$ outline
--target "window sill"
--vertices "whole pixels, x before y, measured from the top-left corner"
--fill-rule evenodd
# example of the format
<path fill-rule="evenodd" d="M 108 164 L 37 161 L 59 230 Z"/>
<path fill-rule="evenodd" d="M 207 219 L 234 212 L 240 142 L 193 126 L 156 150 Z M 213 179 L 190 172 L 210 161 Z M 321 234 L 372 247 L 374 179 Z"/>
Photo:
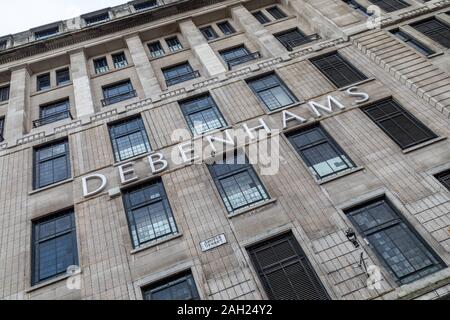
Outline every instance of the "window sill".
<path fill-rule="evenodd" d="M 24 291 L 27 293 L 31 293 L 33 292 L 52 285 L 66 280 L 72 276 L 71 274 L 65 274 L 52 279 L 51 279 L 33 286 L 26 290 Z M 80 274 L 82 273 L 77 273 L 77 275 Z"/>
<path fill-rule="evenodd" d="M 426 147 L 433 144 L 443 141 L 447 139 L 447 137 L 438 137 L 436 138 L 435 138 L 419 144 L 415 146 L 408 148 L 402 151 L 404 155 L 415 151 Z"/>
<path fill-rule="evenodd" d="M 59 186 L 73 182 L 75 180 L 72 178 L 65 180 L 48 186 L 34 190 L 28 193 L 30 196 L 41 192 L 46 191 L 50 189 L 55 188 Z"/>
<path fill-rule="evenodd" d="M 325 178 L 321 180 L 316 180 L 319 185 L 324 185 L 328 183 L 339 179 L 357 172 L 363 171 L 366 168 L 362 167 L 357 167 L 349 169 L 348 169 L 344 171 L 340 172 L 335 175 Z"/>
<path fill-rule="evenodd" d="M 107 75 L 123 70 L 129 69 L 135 66 L 133 65 L 135 64 L 131 63 L 124 67 L 111 69 L 105 72 L 97 74 L 93 73 L 95 74 L 91 75 L 91 79 L 94 79 L 102 76 Z"/>
<path fill-rule="evenodd" d="M 377 80 L 374 78 L 369 78 L 355 83 L 341 88 L 338 88 L 339 91 L 345 91 L 349 89 L 350 88 L 365 84 Z"/>
<path fill-rule="evenodd" d="M 178 234 L 171 235 L 164 238 L 162 238 L 153 242 L 143 245 L 142 246 L 131 251 L 131 255 L 135 255 L 140 253 L 163 244 L 174 240 L 179 238 L 183 237 L 183 233 L 176 233 Z"/>
<path fill-rule="evenodd" d="M 65 88 L 72 85 L 74 83 L 71 81 L 67 83 L 59 86 L 57 86 L 47 89 L 39 91 L 34 91 L 36 92 L 31 93 L 30 97 L 32 97 L 44 94 L 50 92 L 60 89 Z"/>
<path fill-rule="evenodd" d="M 276 197 L 275 199 L 271 199 L 254 205 L 254 206 L 244 208 L 236 211 L 228 215 L 228 218 L 231 219 L 236 218 L 234 217 L 240 216 L 242 215 L 267 206 L 273 204 L 277 202 L 277 201 Z"/>
<path fill-rule="evenodd" d="M 427 56 L 424 56 L 425 58 L 430 59 L 434 58 L 438 56 L 444 55 L 444 52 L 442 51 L 438 51 L 440 52 L 436 52 Z"/>

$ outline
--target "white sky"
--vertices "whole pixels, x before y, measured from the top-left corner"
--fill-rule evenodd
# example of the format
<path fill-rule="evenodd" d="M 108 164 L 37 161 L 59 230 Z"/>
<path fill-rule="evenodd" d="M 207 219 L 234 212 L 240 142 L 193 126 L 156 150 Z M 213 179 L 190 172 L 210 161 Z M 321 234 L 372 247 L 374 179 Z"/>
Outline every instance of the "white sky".
<path fill-rule="evenodd" d="M 5 35 L 12 34 L 50 23 L 75 17 L 86 13 L 125 3 L 128 1 L 126 0 L 41 0 L 37 1 L 33 0 L 0 0 L 1 6 L 2 16 L 0 20 L 0 36 Z"/>

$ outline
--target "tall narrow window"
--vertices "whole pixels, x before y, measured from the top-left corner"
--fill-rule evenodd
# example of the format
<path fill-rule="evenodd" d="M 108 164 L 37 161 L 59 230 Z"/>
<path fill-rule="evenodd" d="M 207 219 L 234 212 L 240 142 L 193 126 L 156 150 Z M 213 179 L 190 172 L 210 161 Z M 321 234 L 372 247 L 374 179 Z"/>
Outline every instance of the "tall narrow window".
<path fill-rule="evenodd" d="M 417 40 L 407 34 L 403 32 L 398 29 L 394 29 L 396 30 L 391 31 L 393 35 L 397 36 L 396 37 L 404 42 L 422 54 L 428 56 L 435 53 L 435 52 Z"/>
<path fill-rule="evenodd" d="M 436 42 L 447 48 L 450 48 L 450 26 L 439 20 L 435 18 L 432 18 L 427 20 L 418 22 L 411 25 L 415 29 Z"/>
<path fill-rule="evenodd" d="M 268 240 L 260 244 L 253 246 L 248 249 L 250 257 L 255 268 L 267 294 L 270 300 L 330 300 L 329 296 L 305 254 L 291 232 L 289 234 Z"/>
<path fill-rule="evenodd" d="M 224 35 L 230 35 L 235 33 L 236 32 L 232 25 L 227 21 L 223 21 L 225 22 L 219 23 L 217 25 Z"/>
<path fill-rule="evenodd" d="M 271 112 L 277 109 L 291 105 L 299 101 L 297 99 L 293 94 L 276 74 L 270 74 L 258 78 L 247 81 L 251 88 L 259 98 L 266 106 Z"/>
<path fill-rule="evenodd" d="M 126 67 L 128 64 L 124 51 L 119 53 L 115 54 L 112 55 L 113 65 L 114 63 L 114 68 L 118 69 L 121 68 Z"/>
<path fill-rule="evenodd" d="M 45 74 L 37 76 L 37 91 L 41 91 L 45 90 L 50 89 L 51 85 L 50 78 L 50 74 L 48 73 Z"/>
<path fill-rule="evenodd" d="M 297 47 L 311 42 L 320 38 L 317 34 L 315 34 L 308 36 L 306 35 L 301 31 L 297 28 L 296 28 L 285 31 L 275 34 L 274 36 L 290 51 Z"/>
<path fill-rule="evenodd" d="M 230 214 L 240 209 L 246 208 L 258 203 L 268 200 L 269 196 L 253 168 L 249 163 L 246 155 L 242 153 L 234 156 L 223 157 L 225 159 L 216 162 L 215 164 L 209 166 L 209 169 L 221 196 L 227 209 Z"/>
<path fill-rule="evenodd" d="M 227 63 L 229 69 L 233 68 L 232 67 L 260 58 L 260 56 L 259 52 L 253 53 L 252 53 L 243 45 L 232 48 L 220 51 L 220 54 L 225 62 Z"/>
<path fill-rule="evenodd" d="M 0 119 L 0 142 L 4 141 L 4 128 L 5 118 L 3 117 L 1 118 Z"/>
<path fill-rule="evenodd" d="M 311 62 L 337 87 L 340 88 L 368 79 L 365 75 L 357 69 L 349 62 L 345 59 L 339 54 L 339 53 L 335 52 L 333 53 L 311 59 Z"/>
<path fill-rule="evenodd" d="M 175 37 L 168 38 L 165 40 L 170 51 L 172 52 L 176 52 L 183 49 L 183 47 L 181 43 L 178 38 L 179 37 L 173 36 Z"/>
<path fill-rule="evenodd" d="M 329 176 L 351 168 L 355 167 L 354 163 L 349 158 L 341 148 L 321 126 L 316 126 L 290 135 L 289 139 L 311 171 L 319 180 Z"/>
<path fill-rule="evenodd" d="M 136 118 L 130 119 L 109 125 L 109 130 L 116 161 L 123 161 L 151 151 L 151 149 L 147 134 L 141 116 Z"/>
<path fill-rule="evenodd" d="M 447 171 L 446 171 L 437 175 L 436 176 L 436 177 L 440 182 L 441 183 L 450 191 L 450 170 L 449 170 Z"/>
<path fill-rule="evenodd" d="M 10 90 L 10 86 L 5 86 L 0 88 L 0 102 L 4 102 L 9 100 Z"/>
<path fill-rule="evenodd" d="M 69 145 L 67 140 L 66 140 L 39 147 L 34 150 L 34 188 L 37 189 L 45 187 L 68 179 L 71 177 L 70 162 Z"/>
<path fill-rule="evenodd" d="M 38 127 L 62 120 L 71 117 L 70 110 L 70 103 L 68 99 L 60 101 L 42 106 L 40 106 L 40 119 L 33 122 L 34 127 Z"/>
<path fill-rule="evenodd" d="M 350 220 L 362 235 L 368 242 L 378 256 L 384 263 L 386 267 L 399 283 L 404 284 L 410 283 L 440 270 L 444 267 L 438 257 L 423 240 L 397 212 L 386 199 L 381 199 L 347 211 L 346 213 Z"/>
<path fill-rule="evenodd" d="M 208 93 L 208 95 L 201 96 L 196 98 L 180 102 L 181 109 L 188 123 L 190 129 L 194 135 L 199 135 L 218 129 L 225 127 L 226 123 L 224 119 L 212 97 Z"/>
<path fill-rule="evenodd" d="M 75 218 L 73 209 L 32 222 L 33 223 L 32 238 L 33 238 L 32 257 L 32 286 L 61 275 L 67 274 L 68 267 L 78 265 L 78 257 Z"/>
<path fill-rule="evenodd" d="M 386 12 L 391 12 L 405 8 L 410 6 L 409 4 L 402 0 L 370 0 L 368 1 L 379 7 Z"/>
<path fill-rule="evenodd" d="M 158 41 L 148 44 L 150 54 L 153 58 L 157 58 L 164 55 L 165 53 L 165 52 L 160 42 L 161 41 Z"/>
<path fill-rule="evenodd" d="M 160 281 L 145 288 L 143 291 L 144 300 L 177 300 L 179 301 L 198 300 L 200 299 L 196 285 L 193 277 L 191 271 Z"/>
<path fill-rule="evenodd" d="M 133 243 L 133 246 L 136 248 L 144 244 L 178 233 L 177 227 L 169 203 L 162 181 L 159 181 L 139 186 L 125 192 L 123 199 Z"/>
<path fill-rule="evenodd" d="M 213 40 L 219 37 L 215 31 L 212 26 L 208 26 L 206 27 L 200 29 L 200 30 L 203 34 L 205 38 L 209 41 Z"/>
<path fill-rule="evenodd" d="M 56 71 L 56 75 L 57 85 L 59 86 L 67 84 L 70 82 L 70 75 L 69 68 L 64 68 L 66 69 L 63 69 Z"/>
<path fill-rule="evenodd" d="M 108 63 L 106 57 L 102 57 L 94 60 L 94 66 L 96 74 L 100 74 L 109 71 Z"/>
<path fill-rule="evenodd" d="M 127 80 L 122 82 L 104 87 L 103 88 L 103 92 L 104 98 L 101 105 L 106 106 L 130 99 L 136 97 L 136 92 L 133 88 L 132 84 L 130 80 Z"/>
<path fill-rule="evenodd" d="M 257 11 L 252 13 L 255 18 L 262 24 L 266 24 L 270 22 L 270 18 L 269 20 L 266 15 L 261 11 Z"/>
<path fill-rule="evenodd" d="M 376 103 L 363 109 L 364 112 L 388 135 L 403 149 L 409 148 L 421 143 L 437 137 L 436 135 L 421 122 L 403 108 L 396 101 L 391 98 Z"/>
<path fill-rule="evenodd" d="M 279 20 L 287 17 L 287 16 L 279 7 L 275 6 L 276 7 L 273 7 L 266 9 L 269 14 L 270 14 L 277 20 Z"/>
<path fill-rule="evenodd" d="M 181 64 L 163 69 L 162 71 L 164 75 L 166 82 L 167 86 L 171 86 L 187 81 L 192 80 L 199 77 L 200 75 L 198 71 L 194 71 L 189 63 L 187 62 Z"/>

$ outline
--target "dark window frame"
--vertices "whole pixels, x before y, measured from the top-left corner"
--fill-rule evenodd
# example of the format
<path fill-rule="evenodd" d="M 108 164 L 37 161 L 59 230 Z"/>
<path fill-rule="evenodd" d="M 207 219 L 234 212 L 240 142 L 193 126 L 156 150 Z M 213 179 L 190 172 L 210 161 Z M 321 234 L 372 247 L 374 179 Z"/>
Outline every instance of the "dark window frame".
<path fill-rule="evenodd" d="M 299 27 L 295 27 L 290 29 L 275 33 L 274 36 L 288 51 L 292 51 L 296 48 L 319 39 L 322 38 L 317 34 L 306 35 Z"/>
<path fill-rule="evenodd" d="M 426 19 L 410 24 L 410 26 L 436 43 L 446 48 L 450 48 L 450 25 L 440 20 L 436 17 L 433 17 Z M 435 25 L 432 28 L 430 25 L 430 23 Z"/>
<path fill-rule="evenodd" d="M 201 28 L 200 29 L 201 32 L 207 41 L 212 41 L 219 38 L 219 36 L 217 33 L 214 29 L 212 25 L 208 25 Z"/>
<path fill-rule="evenodd" d="M 224 35 L 227 36 L 231 35 L 236 33 L 236 30 L 231 23 L 227 20 L 217 23 L 217 26 Z"/>
<path fill-rule="evenodd" d="M 68 84 L 71 82 L 70 69 L 68 68 L 64 68 L 62 69 L 56 70 L 56 78 L 57 86 L 60 86 Z"/>
<path fill-rule="evenodd" d="M 50 73 L 43 73 L 45 74 L 41 74 L 36 77 L 36 91 L 38 91 L 38 92 L 47 90 L 51 89 L 51 78 Z"/>
<path fill-rule="evenodd" d="M 195 71 L 192 67 L 188 60 L 184 62 L 174 65 L 165 67 L 161 70 L 165 79 L 167 87 L 173 86 L 187 81 L 193 80 L 200 77 L 199 71 Z M 177 75 L 169 78 L 168 73 L 173 72 L 176 71 Z M 179 70 L 184 68 L 189 72 L 179 72 Z"/>
<path fill-rule="evenodd" d="M 104 107 L 125 101 L 131 99 L 136 98 L 137 94 L 130 79 L 125 80 L 103 86 L 102 89 L 104 99 L 102 100 L 102 104 Z M 109 90 L 113 90 L 120 91 L 117 89 L 121 87 L 127 87 L 129 90 L 125 92 L 111 95 Z"/>
<path fill-rule="evenodd" d="M 142 293 L 144 300 L 155 300 L 151 299 L 151 295 L 161 291 L 169 289 L 184 282 L 188 283 L 188 288 L 191 295 L 191 300 L 200 300 L 199 292 L 194 278 L 191 270 L 188 270 L 175 275 L 155 282 L 142 288 Z"/>
<path fill-rule="evenodd" d="M 126 55 L 124 51 L 122 51 L 120 52 L 114 53 L 111 55 L 113 63 L 114 68 L 117 69 L 124 68 L 128 66 L 128 63 Z M 121 60 L 117 59 L 120 58 L 121 58 Z"/>
<path fill-rule="evenodd" d="M 136 2 L 133 6 L 136 11 L 139 12 L 147 10 L 158 7 L 159 5 L 157 0 L 146 0 L 148 1 L 144 1 L 137 3 Z"/>
<path fill-rule="evenodd" d="M 435 51 L 434 51 L 430 48 L 421 42 L 417 39 L 404 32 L 397 28 L 398 29 L 391 30 L 390 32 L 398 39 L 404 43 L 405 43 L 420 53 L 426 56 L 429 56 L 435 54 Z"/>
<path fill-rule="evenodd" d="M 261 54 L 258 52 L 252 52 L 243 44 L 241 44 L 236 46 L 224 49 L 219 51 L 220 56 L 227 65 L 229 70 L 230 70 L 235 66 L 249 62 L 260 58 Z M 228 55 L 234 55 L 234 57 L 229 58 Z M 239 52 L 244 54 L 235 54 Z"/>
<path fill-rule="evenodd" d="M 10 85 L 6 85 L 1 87 L 0 88 L 0 102 L 4 102 L 9 101 L 10 95 Z"/>
<path fill-rule="evenodd" d="M 55 27 L 47 28 L 47 29 L 34 32 L 35 40 L 39 41 L 40 40 L 44 40 L 57 35 L 59 34 L 59 26 L 57 26 Z"/>
<path fill-rule="evenodd" d="M 40 105 L 39 110 L 39 119 L 33 122 L 33 127 L 38 127 L 63 120 L 63 119 L 72 118 L 70 110 L 70 98 L 66 98 L 61 100 L 56 101 L 42 105 Z M 63 109 L 56 112 L 52 112 L 51 109 Z M 65 106 L 65 108 L 60 108 L 61 106 Z"/>
<path fill-rule="evenodd" d="M 367 0 L 370 2 L 374 5 L 380 7 L 383 11 L 388 12 L 392 12 L 410 7 L 410 4 L 402 0 Z"/>
<path fill-rule="evenodd" d="M 105 73 L 109 71 L 109 67 L 108 62 L 106 56 L 102 57 L 100 57 L 93 60 L 94 67 L 96 75 L 97 74 L 101 74 Z M 102 62 L 101 64 L 99 63 Z"/>
<path fill-rule="evenodd" d="M 449 191 L 450 191 L 450 169 L 435 175 L 435 178 Z"/>
<path fill-rule="evenodd" d="M 3 142 L 4 141 L 4 137 L 5 121 L 5 117 L 0 117 L 0 142 Z"/>

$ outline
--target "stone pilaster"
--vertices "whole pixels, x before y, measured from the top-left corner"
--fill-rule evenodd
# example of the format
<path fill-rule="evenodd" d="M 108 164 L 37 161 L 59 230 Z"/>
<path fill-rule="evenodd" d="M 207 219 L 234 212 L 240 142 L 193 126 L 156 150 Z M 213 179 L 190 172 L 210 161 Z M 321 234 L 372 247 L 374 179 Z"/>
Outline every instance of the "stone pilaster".
<path fill-rule="evenodd" d="M 72 78 L 74 93 L 75 104 L 76 112 L 76 117 L 81 117 L 93 114 L 95 113 L 92 94 L 89 74 L 87 66 L 87 61 L 86 56 L 83 49 L 70 53 L 70 58 Z"/>

